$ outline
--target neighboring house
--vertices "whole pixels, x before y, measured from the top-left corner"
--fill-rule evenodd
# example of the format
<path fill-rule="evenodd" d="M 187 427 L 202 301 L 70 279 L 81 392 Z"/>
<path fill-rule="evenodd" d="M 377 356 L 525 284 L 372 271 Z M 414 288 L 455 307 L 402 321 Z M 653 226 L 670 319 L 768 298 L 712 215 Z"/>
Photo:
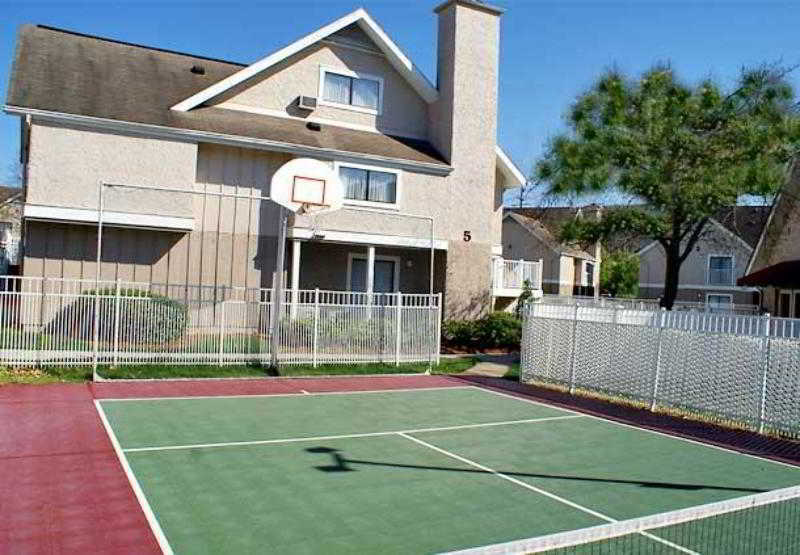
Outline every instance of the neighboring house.
<path fill-rule="evenodd" d="M 715 218 L 711 218 L 698 242 L 681 266 L 677 302 L 706 303 L 713 309 L 726 309 L 732 304 L 752 305 L 758 303 L 758 293 L 756 288 L 737 285 L 737 279 L 744 275 L 769 211 L 768 206 L 737 206 L 722 211 Z M 658 298 L 663 297 L 666 256 L 663 247 L 656 241 L 649 241 L 637 251 L 640 259 L 639 296 L 643 298 Z"/>
<path fill-rule="evenodd" d="M 0 186 L 0 275 L 15 275 L 19 272 L 20 256 L 19 248 L 20 244 L 22 215 L 22 191 L 21 187 Z"/>
<path fill-rule="evenodd" d="M 5 111 L 21 117 L 25 197 L 24 276 L 94 279 L 98 182 L 268 195 L 270 179 L 277 168 L 294 157 L 313 157 L 336 165 L 346 185 L 347 209 L 314 220 L 298 214 L 290 220 L 287 272 L 292 288 L 427 293 L 429 270 L 429 225 L 404 213 L 433 217 L 435 225 L 435 289 L 444 293 L 446 317 L 475 316 L 490 307 L 493 258 L 500 255 L 503 190 L 524 184 L 524 177 L 497 145 L 497 97 L 500 9 L 476 0 L 446 0 L 434 10 L 438 17 L 437 85 L 432 85 L 362 8 L 249 65 L 147 47 L 41 26 L 26 25 L 19 32 Z M 274 271 L 277 212 L 275 204 L 150 191 L 110 190 L 106 198 L 102 279 L 218 286 L 270 287 Z M 299 96 L 316 98 L 315 109 L 306 101 L 299 105 Z M 380 212 L 357 211 L 364 206 Z"/>
<path fill-rule="evenodd" d="M 758 287 L 762 293 L 760 303 L 763 310 L 775 316 L 783 317 L 800 318 L 800 163 L 795 162 L 791 166 L 788 179 L 772 204 L 766 224 L 758 239 L 755 250 L 748 263 L 746 270 L 747 275 L 737 280 L 741 286 Z"/>
<path fill-rule="evenodd" d="M 591 252 L 576 245 L 566 244 L 558 239 L 563 224 L 570 219 L 585 217 L 598 217 L 599 206 L 592 205 L 580 208 L 551 207 L 507 208 L 503 220 L 503 259 L 535 261 L 542 260 L 542 289 L 544 293 L 566 295 L 594 296 L 599 287 L 600 251 L 599 244 L 592 245 Z"/>

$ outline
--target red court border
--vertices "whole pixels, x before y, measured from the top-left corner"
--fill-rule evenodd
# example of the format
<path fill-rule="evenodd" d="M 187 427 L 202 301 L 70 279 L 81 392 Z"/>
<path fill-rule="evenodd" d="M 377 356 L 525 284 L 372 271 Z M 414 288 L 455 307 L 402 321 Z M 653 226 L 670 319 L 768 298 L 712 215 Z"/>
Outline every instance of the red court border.
<path fill-rule="evenodd" d="M 407 389 L 472 385 L 628 424 L 785 462 L 800 465 L 800 442 L 768 439 L 753 433 L 735 431 L 595 400 L 571 396 L 502 379 L 471 376 L 420 376 L 215 380 L 186 380 L 147 382 L 108 382 L 92 384 L 14 385 L 0 387 L 0 515 L 0 552 L 20 554 L 81 553 L 93 552 L 134 554 L 159 553 L 159 548 L 94 406 L 94 399 L 278 394 Z"/>

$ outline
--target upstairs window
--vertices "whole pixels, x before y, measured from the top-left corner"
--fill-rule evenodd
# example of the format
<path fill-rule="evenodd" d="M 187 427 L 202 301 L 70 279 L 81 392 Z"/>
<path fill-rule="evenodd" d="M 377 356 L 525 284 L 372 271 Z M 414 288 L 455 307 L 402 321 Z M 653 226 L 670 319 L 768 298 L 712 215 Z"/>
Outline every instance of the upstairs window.
<path fill-rule="evenodd" d="M 320 96 L 324 104 L 334 105 L 338 107 L 346 107 L 351 109 L 373 113 L 381 113 L 383 83 L 380 78 L 341 71 L 336 71 L 321 69 L 320 83 L 322 88 Z"/>
<path fill-rule="evenodd" d="M 396 204 L 397 200 L 397 188 L 398 174 L 366 168 L 347 166 L 339 166 L 339 173 L 345 192 L 345 198 L 351 201 L 367 203 Z"/>
<path fill-rule="evenodd" d="M 733 256 L 709 256 L 708 284 L 713 285 L 729 286 L 733 284 Z"/>

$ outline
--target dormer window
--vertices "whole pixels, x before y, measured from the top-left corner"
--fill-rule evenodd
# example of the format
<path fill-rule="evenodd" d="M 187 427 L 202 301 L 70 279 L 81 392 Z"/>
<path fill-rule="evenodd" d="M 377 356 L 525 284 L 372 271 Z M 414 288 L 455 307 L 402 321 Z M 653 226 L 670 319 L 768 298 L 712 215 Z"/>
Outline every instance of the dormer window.
<path fill-rule="evenodd" d="M 382 110 L 383 86 L 383 80 L 375 76 L 352 72 L 345 69 L 322 68 L 320 70 L 320 89 L 318 97 L 322 100 L 319 104 L 376 114 L 380 114 Z"/>

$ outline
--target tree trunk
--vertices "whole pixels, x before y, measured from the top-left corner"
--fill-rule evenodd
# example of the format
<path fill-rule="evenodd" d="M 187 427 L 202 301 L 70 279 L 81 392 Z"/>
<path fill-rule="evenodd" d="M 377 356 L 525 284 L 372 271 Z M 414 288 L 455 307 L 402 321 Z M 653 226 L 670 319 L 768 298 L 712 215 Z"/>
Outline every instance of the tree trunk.
<path fill-rule="evenodd" d="M 678 291 L 679 279 L 679 273 L 682 262 L 680 257 L 679 244 L 674 247 L 671 245 L 666 250 L 666 266 L 664 292 L 660 304 L 660 306 L 668 310 L 672 310 Z"/>

